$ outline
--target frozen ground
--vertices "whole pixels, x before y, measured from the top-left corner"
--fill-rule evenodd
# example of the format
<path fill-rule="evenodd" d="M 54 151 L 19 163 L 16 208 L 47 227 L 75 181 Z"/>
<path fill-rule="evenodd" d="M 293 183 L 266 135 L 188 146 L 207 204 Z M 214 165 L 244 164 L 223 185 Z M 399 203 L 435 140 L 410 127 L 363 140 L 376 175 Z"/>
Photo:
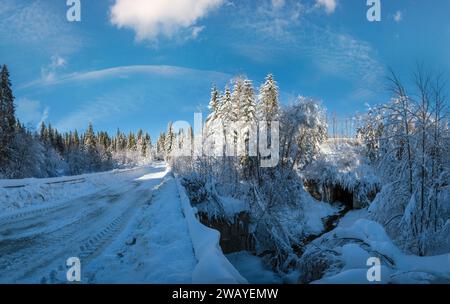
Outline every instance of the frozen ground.
<path fill-rule="evenodd" d="M 209 281 L 238 282 L 241 275 L 230 265 L 224 265 L 225 258 L 214 240 L 208 241 L 212 235 L 217 236 L 218 232 L 211 232 L 192 217 L 187 216 L 188 207 L 183 205 L 176 180 L 162 163 L 148 167 L 68 178 L 19 180 L 13 181 L 0 181 L 0 283 L 66 283 L 66 259 L 77 256 L 81 261 L 82 283 L 190 283 L 198 281 L 198 274 L 207 271 Z M 217 250 L 209 250 L 207 270 L 194 248 L 213 248 L 217 245 Z M 197 227 L 200 231 L 193 231 L 192 227 Z"/>

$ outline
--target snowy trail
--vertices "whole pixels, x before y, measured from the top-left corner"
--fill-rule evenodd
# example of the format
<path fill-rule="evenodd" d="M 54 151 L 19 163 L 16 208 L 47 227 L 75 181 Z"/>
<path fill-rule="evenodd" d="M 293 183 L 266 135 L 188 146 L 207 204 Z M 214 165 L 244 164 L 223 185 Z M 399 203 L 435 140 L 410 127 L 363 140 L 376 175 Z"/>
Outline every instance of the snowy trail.
<path fill-rule="evenodd" d="M 71 257 L 79 257 L 82 264 L 82 282 L 127 282 L 126 274 L 141 283 L 164 281 L 168 277 L 176 278 L 178 272 L 186 274 L 175 281 L 189 283 L 191 273 L 196 263 L 186 224 L 181 212 L 179 200 L 169 197 L 160 190 L 174 192 L 164 185 L 167 173 L 164 165 L 142 169 L 126 178 L 112 178 L 108 187 L 100 188 L 97 192 L 59 203 L 45 204 L 40 208 L 32 207 L 0 215 L 0 283 L 50 283 L 66 281 L 66 260 Z M 182 251 L 175 251 L 176 256 L 184 255 L 176 269 L 171 269 L 172 273 L 158 273 L 159 277 L 148 275 L 155 272 L 156 264 L 144 268 L 146 255 L 151 254 L 165 271 L 161 255 L 173 254 L 176 247 Z M 141 255 L 138 259 L 124 263 L 130 250 L 124 250 L 118 255 L 117 250 L 122 246 L 131 246 L 125 244 L 132 235 Z M 164 218 L 169 227 L 165 236 L 163 226 L 156 223 Z M 135 275 L 136 265 L 141 265 L 141 275 Z M 154 206 L 151 198 L 161 196 Z M 173 245 L 164 249 L 164 242 Z M 161 244 L 157 245 L 158 237 Z"/>

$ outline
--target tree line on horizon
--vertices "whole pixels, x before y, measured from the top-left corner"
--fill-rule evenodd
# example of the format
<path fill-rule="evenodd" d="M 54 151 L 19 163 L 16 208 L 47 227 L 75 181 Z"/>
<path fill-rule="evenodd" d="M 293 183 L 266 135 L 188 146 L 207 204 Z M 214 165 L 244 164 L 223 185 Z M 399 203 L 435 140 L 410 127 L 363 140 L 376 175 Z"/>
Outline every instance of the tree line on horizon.
<path fill-rule="evenodd" d="M 13 91 L 7 66 L 3 64 L 0 74 L 0 178 L 54 177 L 64 175 L 74 175 L 104 171 L 126 166 L 147 164 L 153 159 L 151 136 L 147 133 L 140 130 L 136 133 L 132 132 L 126 134 L 119 130 L 113 137 L 104 131 L 95 132 L 90 122 L 85 132 L 79 134 L 78 130 L 67 132 L 60 132 L 50 124 L 41 123 L 39 131 L 32 131 L 26 128 L 16 117 Z"/>

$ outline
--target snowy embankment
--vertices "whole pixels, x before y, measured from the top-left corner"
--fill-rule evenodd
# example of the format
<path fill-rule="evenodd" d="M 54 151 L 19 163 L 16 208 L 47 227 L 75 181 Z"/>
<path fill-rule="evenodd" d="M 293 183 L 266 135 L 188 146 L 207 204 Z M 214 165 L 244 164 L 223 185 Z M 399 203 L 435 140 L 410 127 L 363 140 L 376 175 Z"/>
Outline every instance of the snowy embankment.
<path fill-rule="evenodd" d="M 379 258 L 381 262 L 381 283 L 450 283 L 450 254 L 422 257 L 404 254 L 400 249 L 395 246 L 380 224 L 366 219 L 358 219 L 352 226 L 346 221 L 334 230 L 314 242 L 313 246 L 309 247 L 308 255 L 319 248 L 323 252 L 329 252 L 328 263 L 328 269 L 322 278 L 312 283 L 341 284 L 351 283 L 364 284 L 370 283 L 367 278 L 368 269 L 367 262 L 369 258 L 374 257 Z"/>
<path fill-rule="evenodd" d="M 197 210 L 191 206 L 189 199 L 178 178 L 176 180 L 178 192 L 181 202 L 182 209 L 188 225 L 189 231 L 198 263 L 194 270 L 192 277 L 193 283 L 206 283 L 210 284 L 217 283 L 236 283 L 234 284 L 248 283 L 234 267 L 223 254 L 219 244 L 221 234 L 217 231 L 207 227 L 200 223 L 196 217 Z"/>

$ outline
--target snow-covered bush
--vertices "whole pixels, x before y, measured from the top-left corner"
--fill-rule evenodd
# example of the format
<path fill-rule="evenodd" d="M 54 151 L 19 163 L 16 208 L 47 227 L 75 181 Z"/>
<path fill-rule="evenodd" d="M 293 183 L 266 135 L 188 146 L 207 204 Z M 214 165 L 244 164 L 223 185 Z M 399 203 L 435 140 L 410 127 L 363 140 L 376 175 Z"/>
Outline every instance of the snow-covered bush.
<path fill-rule="evenodd" d="M 403 249 L 422 255 L 429 254 L 432 237 L 440 233 L 449 218 L 445 210 L 449 200 L 447 188 L 449 184 L 447 176 L 450 171 L 448 157 L 450 153 L 449 136 L 449 118 L 446 109 L 446 102 L 440 77 L 434 77 L 426 74 L 419 68 L 415 75 L 415 92 L 410 95 L 394 73 L 391 78 L 394 97 L 390 102 L 371 109 L 369 116 L 361 130 L 376 129 L 374 135 L 364 139 L 369 153 L 380 177 L 384 184 L 382 192 L 377 199 L 376 203 L 371 209 L 371 217 L 385 225 L 391 236 Z"/>

